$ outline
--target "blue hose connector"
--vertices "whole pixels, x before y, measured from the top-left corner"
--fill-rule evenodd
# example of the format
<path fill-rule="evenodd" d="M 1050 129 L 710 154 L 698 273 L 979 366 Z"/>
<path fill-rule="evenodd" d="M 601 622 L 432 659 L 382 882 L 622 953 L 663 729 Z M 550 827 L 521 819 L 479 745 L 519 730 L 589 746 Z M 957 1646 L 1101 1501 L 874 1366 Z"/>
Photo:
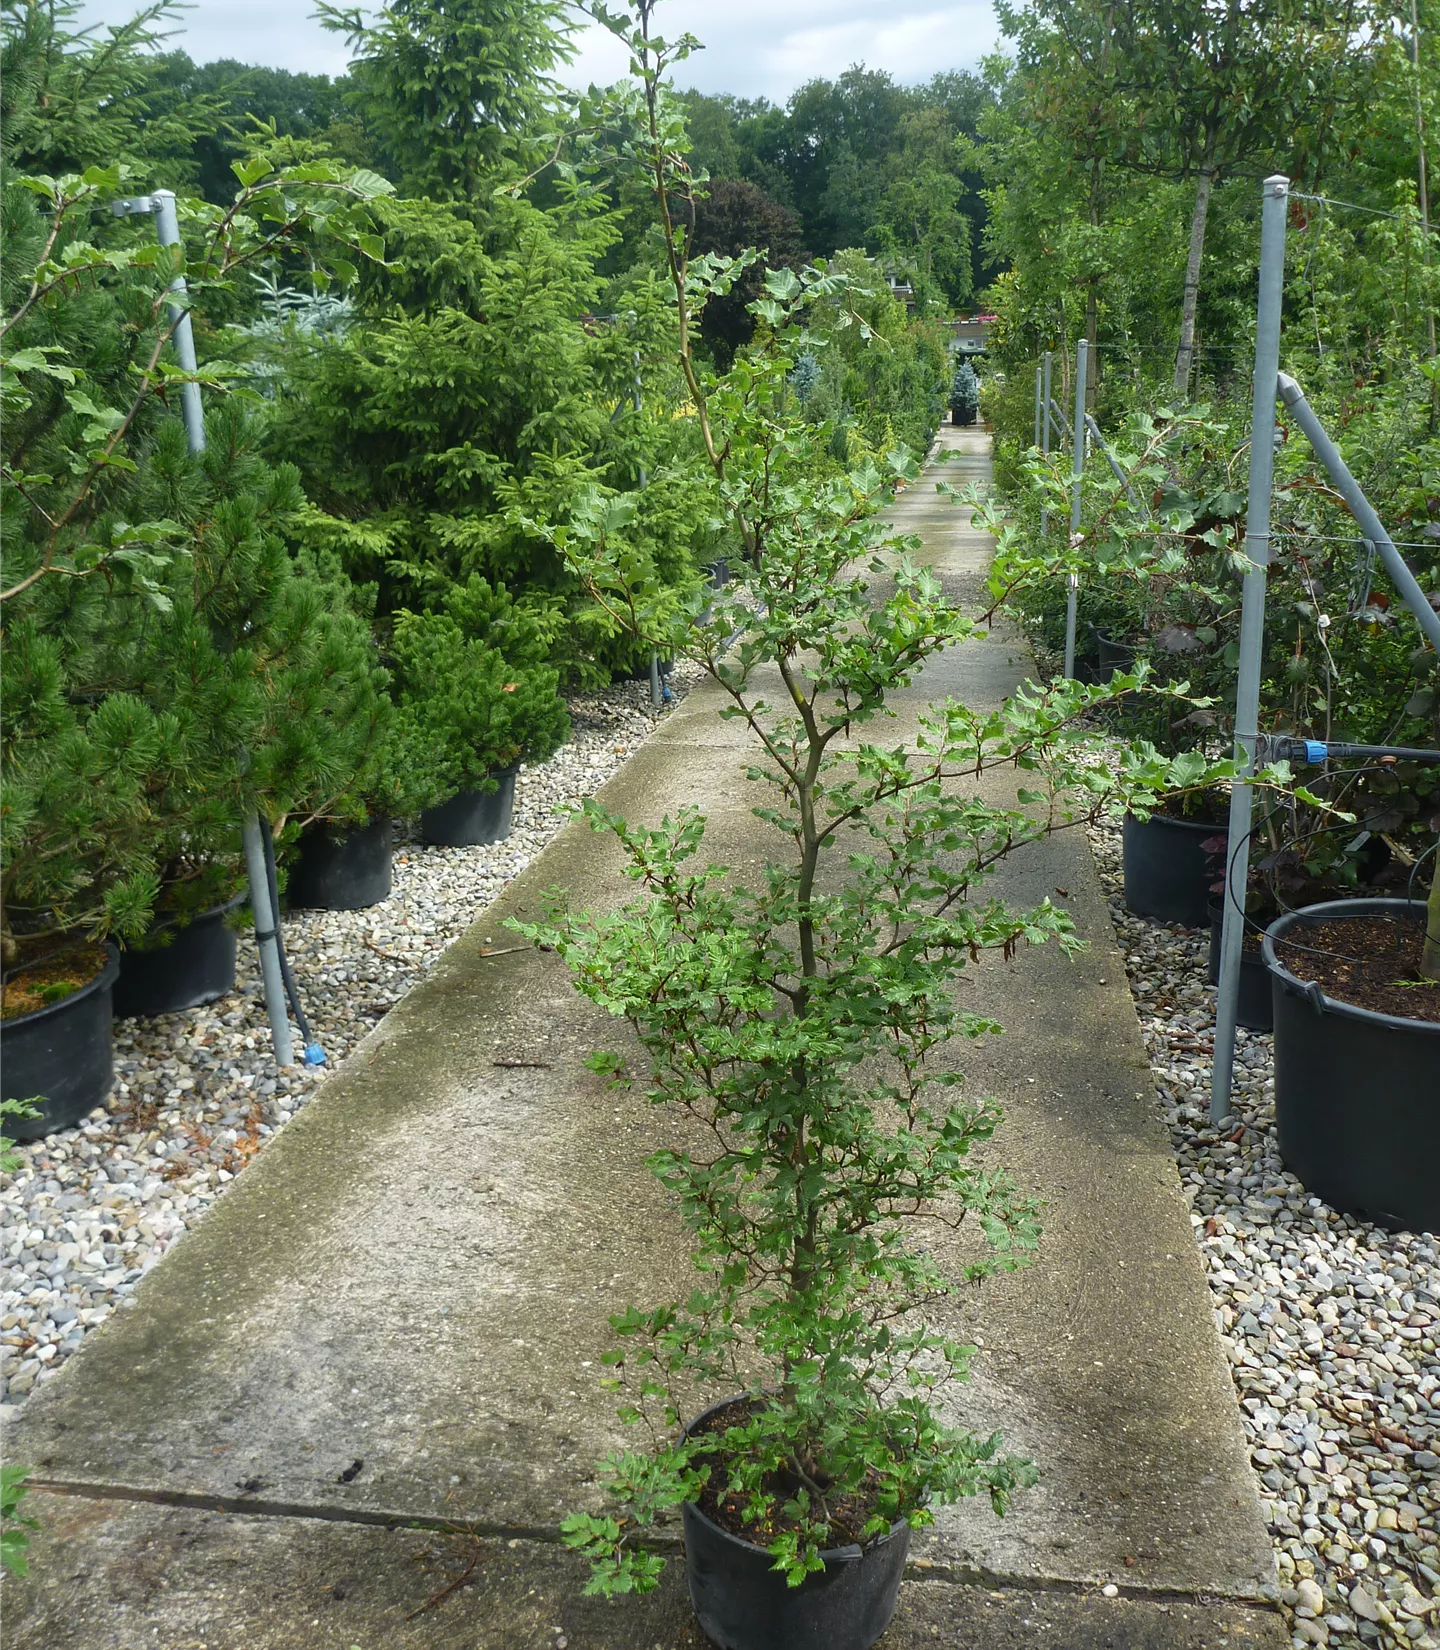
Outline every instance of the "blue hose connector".
<path fill-rule="evenodd" d="M 326 1055 L 321 1045 L 317 1043 L 312 1043 L 305 1047 L 303 1058 L 306 1065 L 313 1067 L 326 1064 Z"/>
<path fill-rule="evenodd" d="M 1311 765 L 1321 765 L 1326 761 L 1328 754 L 1328 748 L 1326 743 L 1307 739 L 1305 743 L 1305 761 Z"/>

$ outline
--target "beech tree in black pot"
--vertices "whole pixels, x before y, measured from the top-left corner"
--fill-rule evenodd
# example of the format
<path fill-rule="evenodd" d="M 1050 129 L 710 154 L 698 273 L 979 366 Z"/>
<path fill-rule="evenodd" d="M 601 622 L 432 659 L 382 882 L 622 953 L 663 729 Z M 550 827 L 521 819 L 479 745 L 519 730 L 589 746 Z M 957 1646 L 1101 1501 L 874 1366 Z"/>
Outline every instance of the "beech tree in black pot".
<path fill-rule="evenodd" d="M 703 1628 L 721 1647 L 847 1650 L 874 1642 L 894 1610 L 910 1531 L 943 1503 L 980 1493 L 1002 1512 L 1034 1467 L 942 1415 L 933 1392 L 965 1371 L 972 1351 L 935 1327 L 932 1311 L 957 1282 L 924 1245 L 926 1233 L 971 1222 L 980 1238 L 962 1272 L 971 1280 L 1024 1264 L 1037 1242 L 1036 1206 L 1000 1167 L 972 1156 L 1000 1122 L 993 1104 L 961 1099 L 946 1043 L 999 1029 L 953 998 L 957 977 L 989 951 L 1008 956 L 1024 942 L 1076 944 L 1069 916 L 1048 904 L 1013 911 L 985 890 L 986 877 L 1013 849 L 1106 809 L 1145 804 L 1176 778 L 1151 750 L 1122 759 L 1118 777 L 1088 761 L 1080 717 L 1138 682 L 1025 690 L 1000 713 L 936 705 L 909 747 L 865 736 L 926 660 L 977 628 L 876 518 L 895 480 L 917 474 L 908 454 L 839 475 L 827 455 L 831 426 L 809 426 L 788 387 L 815 299 L 844 300 L 844 284 L 822 269 L 769 271 L 755 312 L 765 335 L 719 382 L 703 377 L 689 350 L 698 309 L 742 261 L 687 258 L 685 129 L 660 80 L 675 51 L 650 40 L 650 0 L 637 0 L 627 42 L 644 75 L 634 102 L 605 111 L 647 161 L 673 259 L 679 365 L 697 418 L 700 467 L 731 515 L 742 550 L 733 581 L 678 625 L 655 624 L 600 516 L 554 535 L 598 598 L 658 646 L 700 662 L 757 741 L 753 779 L 769 792 L 755 814 L 775 828 L 777 853 L 750 882 L 705 858 L 705 820 L 692 809 L 647 830 L 588 806 L 594 825 L 617 835 L 640 899 L 612 915 L 552 911 L 517 930 L 562 954 L 582 992 L 631 1024 L 642 1054 L 596 1053 L 591 1065 L 617 1082 L 639 1081 L 683 1126 L 649 1164 L 675 1198 L 693 1247 L 696 1286 L 685 1298 L 627 1309 L 610 1320 L 622 1344 L 609 1358 L 624 1420 L 648 1430 L 647 1446 L 610 1456 L 599 1475 L 614 1507 L 569 1518 L 565 1539 L 594 1560 L 593 1592 L 649 1591 L 662 1561 L 639 1544 L 648 1525 L 681 1508 L 691 1595 Z M 1001 766 L 1021 775 L 1013 808 L 978 799 L 967 781 Z M 722 1400 L 695 1415 L 705 1389 Z"/>

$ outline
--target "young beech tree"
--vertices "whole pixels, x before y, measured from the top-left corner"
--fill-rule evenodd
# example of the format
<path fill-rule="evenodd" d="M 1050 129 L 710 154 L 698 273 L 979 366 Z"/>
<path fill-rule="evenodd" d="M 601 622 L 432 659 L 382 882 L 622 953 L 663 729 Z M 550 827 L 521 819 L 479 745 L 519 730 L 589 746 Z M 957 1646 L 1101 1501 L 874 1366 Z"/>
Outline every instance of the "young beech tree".
<path fill-rule="evenodd" d="M 641 898 L 609 916 L 554 910 L 549 920 L 518 927 L 562 954 L 582 992 L 632 1024 L 649 1097 L 685 1122 L 649 1163 L 676 1201 L 694 1247 L 695 1288 L 682 1299 L 625 1310 L 611 1321 L 624 1346 L 609 1357 L 628 1421 L 650 1425 L 649 1449 L 611 1456 L 600 1475 L 617 1508 L 567 1520 L 567 1541 L 596 1560 L 592 1591 L 643 1591 L 655 1585 L 660 1560 L 636 1550 L 635 1534 L 678 1502 L 732 1497 L 738 1532 L 764 1546 L 794 1585 L 822 1566 L 822 1549 L 931 1519 L 938 1504 L 979 1492 L 1001 1510 L 1034 1470 L 943 1416 L 931 1393 L 972 1355 L 936 1325 L 951 1284 L 926 1235 L 968 1221 L 979 1228 L 968 1277 L 1022 1265 L 1036 1241 L 1036 1207 L 1000 1168 L 971 1158 L 1000 1121 L 992 1104 L 963 1098 L 947 1042 L 998 1029 L 982 1012 L 959 1007 L 952 990 L 966 968 L 1029 942 L 1075 943 L 1069 916 L 1048 904 L 1014 911 L 986 890 L 986 877 L 1011 850 L 1108 808 L 1141 807 L 1181 774 L 1142 749 L 1128 754 L 1117 777 L 1087 760 L 1084 712 L 1137 684 L 1024 690 L 1001 711 L 976 713 L 955 702 L 934 705 L 909 742 L 883 737 L 889 701 L 931 656 L 972 636 L 976 627 L 876 513 L 895 480 L 917 474 L 905 451 L 841 474 L 827 456 L 830 430 L 806 423 L 789 379 L 803 351 L 827 347 L 807 321 L 817 304 L 847 309 L 843 278 L 822 267 L 768 272 L 758 343 L 718 379 L 696 361 L 693 336 L 711 294 L 729 289 L 756 254 L 691 256 L 687 135 L 663 72 L 694 43 L 653 37 L 653 0 L 633 0 L 629 16 L 601 12 L 626 41 L 641 74 L 606 123 L 651 180 L 675 297 L 675 355 L 691 395 L 701 469 L 739 544 L 735 583 L 666 624 L 631 581 L 610 529 L 624 518 L 620 501 L 554 534 L 597 595 L 656 646 L 698 660 L 755 743 L 756 816 L 773 831 L 774 856 L 750 878 L 706 860 L 705 820 L 691 808 L 649 830 L 589 808 L 596 827 L 615 832 Z M 676 1430 L 703 1388 L 743 1397 L 701 1436 Z M 977 776 L 1002 768 L 1018 775 L 1017 804 L 1007 808 L 977 796 Z M 635 1046 L 593 1057 L 594 1069 L 629 1081 Z M 1199 783 L 1217 772 L 1191 759 L 1182 778 Z"/>

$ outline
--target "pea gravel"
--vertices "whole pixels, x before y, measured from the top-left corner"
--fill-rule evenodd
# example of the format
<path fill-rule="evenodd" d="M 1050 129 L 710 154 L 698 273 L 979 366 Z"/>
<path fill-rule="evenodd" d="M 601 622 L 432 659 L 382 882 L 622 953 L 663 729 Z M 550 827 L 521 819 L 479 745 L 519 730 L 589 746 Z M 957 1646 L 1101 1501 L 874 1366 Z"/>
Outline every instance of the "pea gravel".
<path fill-rule="evenodd" d="M 567 807 L 593 794 L 645 740 L 663 711 L 651 709 L 648 683 L 619 683 L 571 701 L 572 738 L 549 762 L 519 772 L 512 834 L 500 845 L 470 848 L 426 847 L 399 834 L 391 896 L 379 906 L 356 912 L 296 911 L 283 918 L 284 939 L 313 1033 L 327 1052 L 327 1067 L 278 1070 L 272 1059 L 253 937 L 241 934 L 236 990 L 209 1006 L 153 1019 L 115 1022 L 116 1087 L 107 1110 L 94 1111 L 80 1126 L 18 1147 L 20 1168 L 0 1177 L 0 1420 L 9 1416 L 82 1345 L 87 1334 L 129 1300 L 140 1277 L 198 1220 L 280 1129 L 310 1100 L 332 1070 L 565 824 Z M 669 682 L 677 703 L 700 673 L 678 662 Z"/>
<path fill-rule="evenodd" d="M 1435 1236 L 1388 1233 L 1327 1208 L 1282 1167 L 1276 1141 L 1271 1037 L 1240 1031 L 1232 1116 L 1218 1133 L 1207 1114 L 1216 993 L 1206 984 L 1207 934 L 1135 918 L 1124 909 L 1120 827 L 1107 823 L 1091 837 L 1202 1255 L 1275 1550 L 1281 1601 L 1296 1645 L 1369 1646 L 1440 1650 L 1440 1255 Z"/>

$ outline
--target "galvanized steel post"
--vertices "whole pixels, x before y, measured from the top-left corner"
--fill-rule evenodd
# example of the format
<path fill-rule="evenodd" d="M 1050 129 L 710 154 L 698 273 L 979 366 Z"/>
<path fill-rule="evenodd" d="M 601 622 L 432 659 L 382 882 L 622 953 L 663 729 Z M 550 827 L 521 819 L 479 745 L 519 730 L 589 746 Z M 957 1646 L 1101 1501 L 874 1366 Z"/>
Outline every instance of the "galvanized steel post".
<path fill-rule="evenodd" d="M 159 243 L 170 248 L 181 244 L 174 191 L 156 190 L 149 197 Z M 190 452 L 197 453 L 205 449 L 205 441 L 200 386 L 192 380 L 181 386 L 182 413 Z M 191 321 L 188 309 L 178 303 L 166 306 L 174 328 L 172 340 L 178 362 L 183 370 L 193 374 L 197 369 Z M 170 284 L 170 291 L 183 292 L 187 289 L 184 275 L 176 275 Z"/>
<path fill-rule="evenodd" d="M 1075 416 L 1072 428 L 1073 442 L 1072 495 L 1070 523 L 1070 545 L 1073 550 L 1079 534 L 1081 521 L 1085 446 L 1085 406 L 1088 359 L 1088 339 L 1081 338 L 1077 344 Z M 1067 601 L 1064 674 L 1068 679 L 1074 679 L 1078 606 L 1078 573 L 1072 571 L 1067 578 Z"/>
<path fill-rule="evenodd" d="M 1241 775 L 1232 786 L 1226 854 L 1225 896 L 1210 1105 L 1211 1119 L 1218 1123 L 1230 1113 L 1239 980 L 1244 929 L 1253 799 L 1250 780 L 1257 757 L 1259 693 L 1264 633 L 1264 613 L 1270 536 L 1275 428 L 1289 179 L 1273 174 L 1262 185 L 1262 216 L 1245 549 L 1250 563 L 1243 585 L 1234 740 Z"/>

